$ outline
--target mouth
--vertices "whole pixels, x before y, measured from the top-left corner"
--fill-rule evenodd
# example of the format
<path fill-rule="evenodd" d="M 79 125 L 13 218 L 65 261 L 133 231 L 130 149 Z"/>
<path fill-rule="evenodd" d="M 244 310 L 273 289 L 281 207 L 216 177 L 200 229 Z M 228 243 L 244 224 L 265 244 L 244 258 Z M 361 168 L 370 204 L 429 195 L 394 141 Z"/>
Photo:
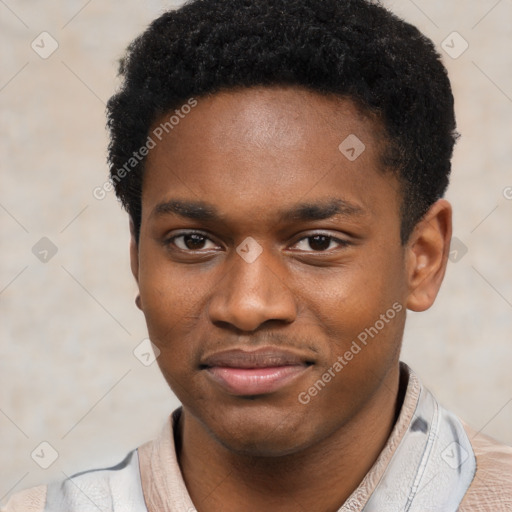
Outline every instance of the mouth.
<path fill-rule="evenodd" d="M 240 349 L 217 353 L 204 359 L 200 367 L 212 381 L 219 385 L 230 394 L 241 396 L 251 396 L 269 394 L 275 392 L 304 374 L 313 364 L 312 360 L 293 352 L 272 348 L 263 348 L 255 351 Z"/>

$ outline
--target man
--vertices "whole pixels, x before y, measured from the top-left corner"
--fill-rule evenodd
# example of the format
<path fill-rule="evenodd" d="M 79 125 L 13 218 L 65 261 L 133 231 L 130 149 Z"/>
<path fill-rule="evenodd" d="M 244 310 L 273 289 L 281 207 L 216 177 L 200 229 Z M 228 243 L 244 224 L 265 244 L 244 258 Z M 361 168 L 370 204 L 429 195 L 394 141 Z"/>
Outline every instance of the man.
<path fill-rule="evenodd" d="M 121 65 L 122 89 L 108 102 L 111 180 L 131 219 L 131 269 L 141 291 L 136 301 L 145 316 L 161 372 L 183 405 L 171 415 L 158 438 L 132 451 L 115 467 L 81 472 L 64 481 L 13 495 L 4 511 L 234 512 L 278 511 L 453 512 L 512 510 L 512 450 L 475 431 L 441 406 L 399 357 L 407 310 L 424 311 L 433 304 L 445 273 L 451 235 L 451 206 L 444 198 L 456 134 L 452 94 L 446 72 L 430 40 L 377 4 L 363 0 L 196 0 L 157 19 L 130 47 Z"/>

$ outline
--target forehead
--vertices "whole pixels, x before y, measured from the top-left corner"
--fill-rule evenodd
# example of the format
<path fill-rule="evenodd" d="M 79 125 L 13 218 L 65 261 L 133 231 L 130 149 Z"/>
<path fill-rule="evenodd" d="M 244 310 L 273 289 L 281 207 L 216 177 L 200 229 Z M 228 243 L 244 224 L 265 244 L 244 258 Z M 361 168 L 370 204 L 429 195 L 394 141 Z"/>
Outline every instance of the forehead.
<path fill-rule="evenodd" d="M 384 129 L 376 116 L 357 104 L 353 99 L 332 94 L 321 94 L 297 86 L 279 86 L 261 87 L 240 88 L 208 95 L 197 100 L 197 106 L 178 118 L 171 114 L 180 112 L 180 107 L 159 117 L 152 126 L 151 132 L 160 127 L 164 126 L 163 138 L 167 144 L 183 144 L 195 128 L 204 132 L 209 129 L 205 143 L 216 144 L 218 149 L 229 149 L 230 145 L 236 143 L 245 144 L 248 149 L 255 145 L 270 145 L 278 142 L 281 149 L 294 149 L 299 142 L 312 135 L 314 129 L 320 137 L 336 131 L 338 137 L 350 127 L 370 142 L 382 142 Z M 172 117 L 175 125 L 165 128 L 165 124 Z M 173 137 L 164 137 L 171 133 Z M 185 102 L 181 108 L 187 107 Z"/>
<path fill-rule="evenodd" d="M 156 147 L 148 154 L 143 187 L 143 215 L 147 215 L 163 201 L 176 197 L 218 203 L 220 211 L 228 205 L 239 213 L 244 209 L 270 216 L 270 208 L 282 214 L 283 205 L 294 205 L 300 198 L 302 203 L 321 197 L 336 197 L 371 211 L 375 210 L 377 195 L 389 189 L 393 195 L 397 189 L 393 175 L 381 172 L 380 157 L 384 137 L 381 125 L 376 118 L 358 108 L 352 100 L 332 95 L 322 95 L 294 87 L 260 87 L 217 93 L 197 100 L 197 107 L 163 115 L 152 126 L 150 134 L 160 133 L 160 139 L 155 137 Z M 173 126 L 164 124 L 176 113 Z"/>

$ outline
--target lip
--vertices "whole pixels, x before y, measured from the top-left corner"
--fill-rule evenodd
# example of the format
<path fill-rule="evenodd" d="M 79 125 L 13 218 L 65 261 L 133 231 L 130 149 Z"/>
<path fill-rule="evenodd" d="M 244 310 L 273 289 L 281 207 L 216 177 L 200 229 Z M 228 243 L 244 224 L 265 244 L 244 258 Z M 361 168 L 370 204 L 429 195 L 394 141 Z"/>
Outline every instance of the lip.
<path fill-rule="evenodd" d="M 310 358 L 292 351 L 278 349 L 271 347 L 265 347 L 257 350 L 237 349 L 217 353 L 207 357 L 201 362 L 201 367 L 211 379 L 231 394 L 242 396 L 252 396 L 273 393 L 301 376 L 313 363 Z"/>

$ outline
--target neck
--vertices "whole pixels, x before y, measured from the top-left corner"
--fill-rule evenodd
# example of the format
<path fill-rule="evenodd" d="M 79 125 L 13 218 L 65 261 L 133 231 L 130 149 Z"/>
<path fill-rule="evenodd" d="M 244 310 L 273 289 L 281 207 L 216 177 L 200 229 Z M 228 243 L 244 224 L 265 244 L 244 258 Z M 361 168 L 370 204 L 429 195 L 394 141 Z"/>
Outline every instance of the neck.
<path fill-rule="evenodd" d="M 222 446 L 185 408 L 182 413 L 177 434 L 181 441 L 176 444 L 179 462 L 187 488 L 198 512 L 211 512 L 221 510 L 228 512 L 259 512 L 266 509 L 287 512 L 302 510 L 337 511 L 357 487 L 371 468 L 384 447 L 396 421 L 403 399 L 403 393 L 399 386 L 399 375 L 398 370 L 376 394 L 371 403 L 354 418 L 330 436 L 300 452 L 280 457 L 257 457 L 237 454 Z"/>

